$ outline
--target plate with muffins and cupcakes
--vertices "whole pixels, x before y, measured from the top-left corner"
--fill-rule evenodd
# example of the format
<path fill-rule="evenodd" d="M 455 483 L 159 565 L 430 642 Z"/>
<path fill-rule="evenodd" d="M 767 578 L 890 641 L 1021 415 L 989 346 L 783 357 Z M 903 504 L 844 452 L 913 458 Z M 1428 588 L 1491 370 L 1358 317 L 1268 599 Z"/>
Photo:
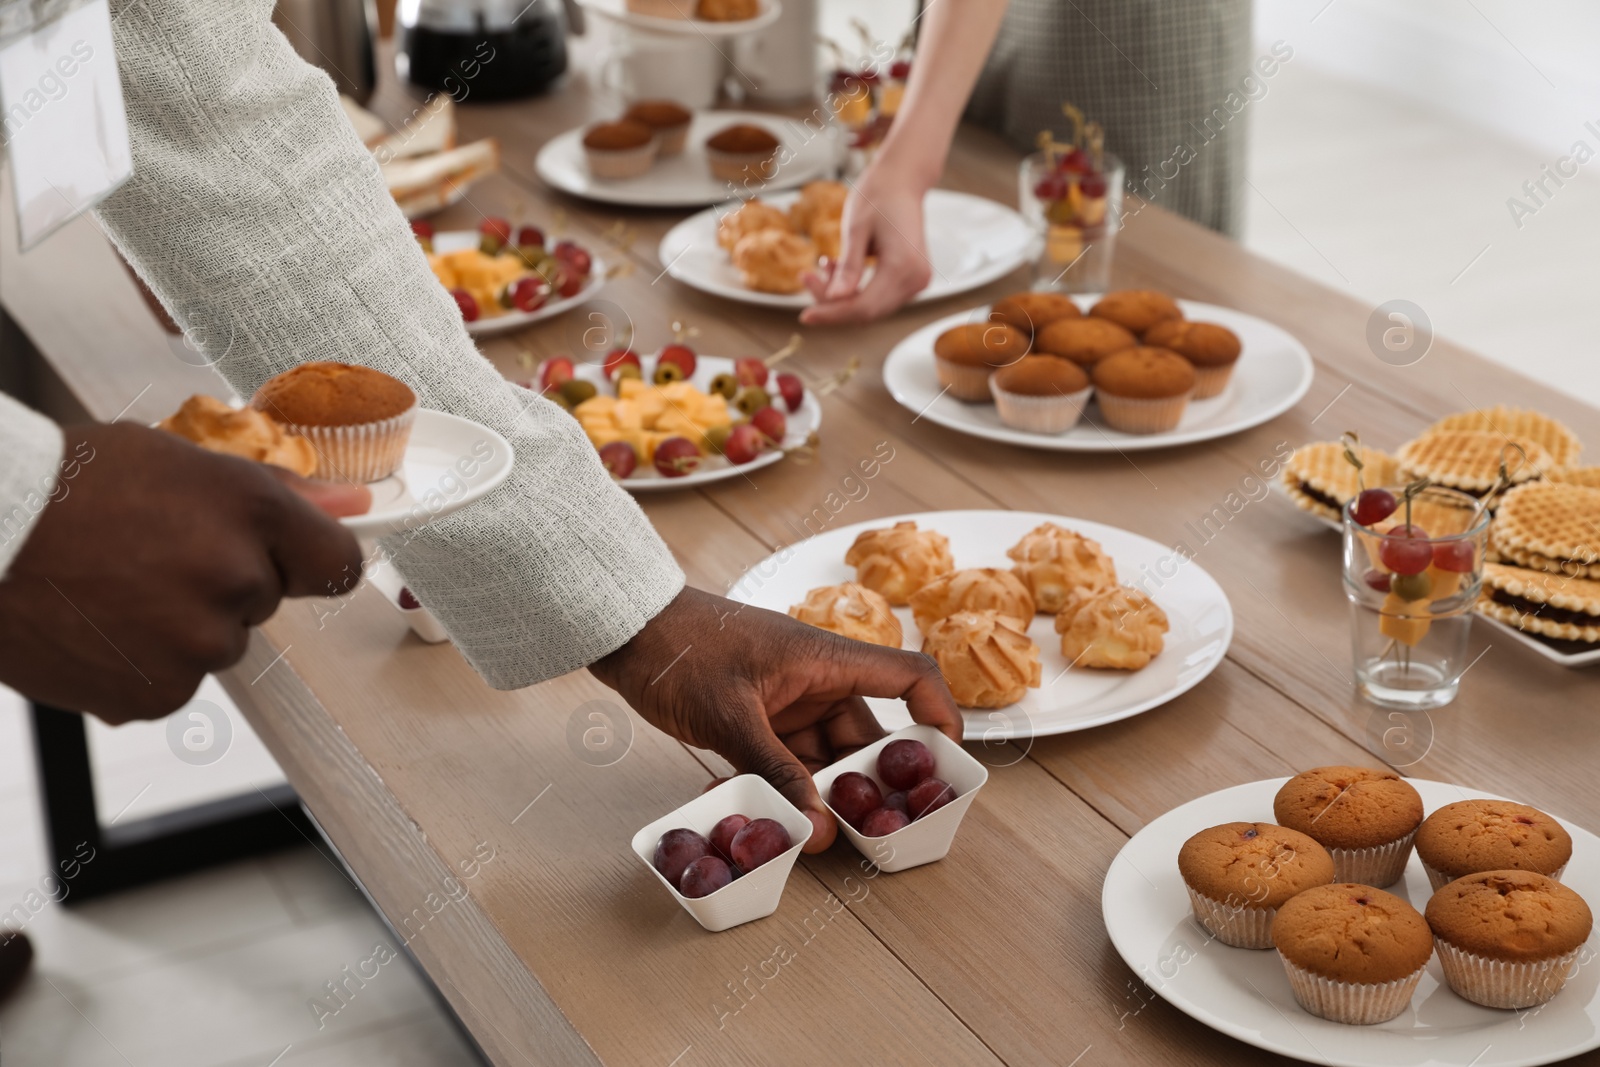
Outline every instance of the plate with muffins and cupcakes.
<path fill-rule="evenodd" d="M 536 156 L 535 169 L 542 180 L 563 192 L 610 204 L 659 208 L 698 207 L 795 187 L 832 171 L 839 151 L 831 133 L 810 128 L 801 121 L 768 114 L 734 111 L 692 111 L 668 100 L 637 101 L 617 117 L 570 130 L 546 142 Z"/>
<path fill-rule="evenodd" d="M 926 653 L 936 662 L 965 716 L 967 738 L 987 741 L 1059 734 L 1117 721 L 1166 703 L 1200 682 L 1218 665 L 1232 640 L 1232 605 L 1210 574 L 1153 540 L 1105 524 L 1047 514 L 980 510 L 923 513 L 871 521 L 816 534 L 758 563 L 733 584 L 728 596 L 850 638 Z M 885 729 L 893 730 L 912 722 L 900 700 L 869 698 L 868 703 Z M 863 461 L 862 476 L 871 478 L 870 461 Z"/>
<path fill-rule="evenodd" d="M 672 277 L 696 289 L 743 303 L 799 309 L 815 302 L 802 281 L 805 274 L 840 256 L 842 218 L 848 187 L 842 182 L 814 179 L 795 191 L 709 208 L 674 226 L 661 240 L 657 256 Z M 1013 209 L 983 197 L 936 188 L 927 194 L 925 204 L 927 248 L 933 269 L 933 281 L 912 299 L 914 303 L 943 299 L 993 282 L 1035 258 L 1037 237 L 1025 219 Z"/>
<path fill-rule="evenodd" d="M 411 388 L 394 377 L 368 367 L 328 361 L 303 363 L 264 382 L 248 405 L 240 406 L 197 394 L 156 426 L 210 450 L 288 469 L 312 481 L 362 487 L 359 499 L 343 493 L 329 498 L 340 509 L 339 520 L 358 537 L 378 537 L 413 530 L 476 501 L 502 483 L 513 469 L 513 448 L 500 434 L 474 421 L 445 412 L 422 408 Z"/>
<path fill-rule="evenodd" d="M 1561 1060 L 1600 1046 L 1600 969 L 1591 966 L 1592 901 L 1600 900 L 1600 837 L 1524 803 L 1446 783 L 1403 778 L 1388 768 L 1324 766 L 1294 776 L 1226 788 L 1180 806 L 1147 824 L 1120 851 L 1103 882 L 1102 911 L 1111 941 L 1130 967 L 1159 995 L 1199 1021 L 1252 1045 L 1311 1063 L 1356 1067 L 1527 1067 Z"/>
<path fill-rule="evenodd" d="M 771 25 L 781 15 L 781 4 L 776 0 L 578 0 L 584 8 L 606 18 L 638 29 L 667 34 L 691 34 L 704 38 L 730 37 L 751 33 Z"/>
<path fill-rule="evenodd" d="M 1030 447 L 1064 451 L 1131 451 L 1184 445 L 1237 433 L 1273 419 L 1300 401 L 1311 385 L 1314 364 L 1304 346 L 1280 327 L 1227 307 L 1178 300 L 1151 290 L 1121 290 L 1095 297 L 1028 291 L 933 322 L 897 343 L 884 363 L 884 381 L 898 403 L 935 423 L 978 437 Z"/>

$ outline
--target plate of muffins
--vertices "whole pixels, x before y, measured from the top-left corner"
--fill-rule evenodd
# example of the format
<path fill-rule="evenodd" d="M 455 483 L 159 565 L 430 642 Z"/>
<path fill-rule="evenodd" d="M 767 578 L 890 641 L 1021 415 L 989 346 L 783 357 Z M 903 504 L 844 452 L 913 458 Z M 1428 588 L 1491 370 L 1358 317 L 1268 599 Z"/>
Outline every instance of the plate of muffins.
<path fill-rule="evenodd" d="M 657 255 L 672 277 L 696 289 L 737 301 L 774 307 L 803 308 L 815 302 L 803 284 L 803 275 L 840 254 L 842 216 L 848 189 L 842 182 L 818 179 L 795 191 L 707 209 L 674 226 L 662 239 Z M 1034 258 L 1038 237 L 1019 213 L 995 201 L 965 193 L 935 189 L 926 194 L 925 206 L 927 248 L 933 269 L 933 281 L 912 300 L 917 303 L 945 298 L 989 284 Z"/>
<path fill-rule="evenodd" d="M 1065 451 L 1133 451 L 1189 444 L 1241 432 L 1278 416 L 1299 401 L 1311 386 L 1314 365 L 1305 347 L 1283 329 L 1251 315 L 1218 306 L 1178 300 L 1151 290 L 1120 290 L 1099 297 L 1028 291 L 930 323 L 899 342 L 884 361 L 884 381 L 898 403 L 932 422 L 978 437 L 1035 448 Z"/>
<path fill-rule="evenodd" d="M 1593 968 L 1591 900 L 1600 899 L 1600 837 L 1528 805 L 1455 785 L 1402 777 L 1388 769 L 1328 765 L 1279 779 L 1234 786 L 1191 801 L 1150 822 L 1123 847 L 1106 875 L 1101 906 L 1111 940 L 1128 965 L 1164 999 L 1205 1024 L 1255 1046 L 1308 1062 L 1355 1067 L 1522 1067 L 1561 1060 L 1600 1045 L 1600 968 Z"/>
<path fill-rule="evenodd" d="M 832 134 L 805 126 L 800 120 L 753 112 L 727 111 L 691 111 L 669 100 L 639 101 L 615 119 L 570 130 L 546 142 L 535 158 L 536 173 L 550 186 L 570 194 L 616 205 L 650 207 L 700 207 L 767 191 L 789 189 L 823 176 L 834 167 L 839 153 Z"/>
<path fill-rule="evenodd" d="M 710 38 L 747 34 L 770 25 L 781 14 L 781 5 L 775 0 L 579 0 L 583 7 L 607 18 L 640 29 L 658 33 L 690 34 Z"/>
<path fill-rule="evenodd" d="M 412 531 L 480 499 L 508 478 L 515 458 L 510 443 L 489 427 L 454 414 L 420 407 L 411 387 L 388 374 L 363 366 L 326 361 L 304 363 L 267 380 L 245 407 L 197 394 L 156 426 L 210 450 L 285 468 L 311 480 L 359 485 L 366 489 L 366 508 L 339 515 L 340 521 L 358 537 L 376 537 Z"/>
<path fill-rule="evenodd" d="M 1120 720 L 1166 703 L 1199 683 L 1220 663 L 1232 638 L 1233 616 L 1227 596 L 1207 572 L 1151 539 L 1105 524 L 1047 514 L 975 510 L 904 515 L 825 531 L 780 551 L 746 571 L 727 594 L 735 600 L 776 611 L 853 639 L 924 652 L 935 660 L 965 714 L 966 738 L 990 741 L 1065 733 Z M 913 721 L 900 700 L 869 698 L 868 702 L 885 729 L 894 730 Z"/>
<path fill-rule="evenodd" d="M 1600 468 L 1581 465 L 1582 443 L 1576 434 L 1558 420 L 1534 410 L 1499 405 L 1445 416 L 1391 453 L 1359 445 L 1366 487 L 1395 487 L 1425 477 L 1437 484 L 1483 498 L 1495 488 L 1504 462 L 1508 484 L 1493 499 L 1480 615 L 1541 655 L 1564 666 L 1578 668 L 1600 662 Z M 1345 459 L 1342 442 L 1328 441 L 1301 445 L 1285 466 L 1277 489 L 1291 503 L 1323 525 L 1339 530 L 1343 508 L 1357 495 L 1362 483 L 1355 468 Z"/>

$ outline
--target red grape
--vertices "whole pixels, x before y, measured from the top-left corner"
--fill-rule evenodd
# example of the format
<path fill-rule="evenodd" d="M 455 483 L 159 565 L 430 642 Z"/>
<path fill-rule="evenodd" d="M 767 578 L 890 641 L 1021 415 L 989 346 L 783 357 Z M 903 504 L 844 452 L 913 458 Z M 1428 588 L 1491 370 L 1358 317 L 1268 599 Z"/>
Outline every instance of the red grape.
<path fill-rule="evenodd" d="M 678 886 L 680 893 L 689 898 L 705 897 L 731 883 L 733 876 L 728 864 L 718 856 L 705 855 L 687 865 L 682 874 Z"/>
<path fill-rule="evenodd" d="M 410 221 L 410 228 L 414 235 L 420 238 L 431 238 L 435 236 L 435 230 L 432 224 L 425 220 L 418 219 Z"/>
<path fill-rule="evenodd" d="M 803 401 L 804 393 L 804 384 L 798 376 L 792 373 L 785 372 L 776 375 L 776 383 L 780 394 L 789 412 L 793 413 L 799 410 Z"/>
<path fill-rule="evenodd" d="M 543 231 L 533 226 L 522 226 L 517 230 L 515 243 L 518 248 L 529 247 L 543 247 L 545 243 L 545 237 Z"/>
<path fill-rule="evenodd" d="M 631 444 L 625 441 L 613 441 L 599 449 L 599 455 L 603 465 L 613 478 L 620 480 L 630 477 L 637 467 L 637 453 Z"/>
<path fill-rule="evenodd" d="M 747 423 L 734 426 L 722 444 L 722 451 L 729 461 L 737 465 L 751 462 L 770 447 L 770 441 L 754 426 Z"/>
<path fill-rule="evenodd" d="M 878 775 L 892 790 L 908 790 L 923 780 L 932 776 L 935 768 L 934 757 L 925 744 L 913 739 L 903 738 L 891 742 L 882 749 L 878 757 L 877 765 Z"/>
<path fill-rule="evenodd" d="M 909 816 L 908 792 L 904 790 L 896 790 L 884 796 L 883 807 L 899 811 Z"/>
<path fill-rule="evenodd" d="M 573 379 L 575 371 L 573 360 L 564 356 L 547 359 L 540 366 L 538 384 L 541 392 L 548 392 Z"/>
<path fill-rule="evenodd" d="M 1089 173 L 1080 181 L 1080 188 L 1085 197 L 1095 199 L 1106 196 L 1108 188 L 1107 180 L 1102 174 L 1094 173 Z"/>
<path fill-rule="evenodd" d="M 671 478 L 682 477 L 691 473 L 700 466 L 701 455 L 697 446 L 686 438 L 674 436 L 663 441 L 655 448 L 654 465 L 663 476 Z"/>
<path fill-rule="evenodd" d="M 858 826 L 865 816 L 883 804 L 882 794 L 877 784 L 866 775 L 856 772 L 846 772 L 839 775 L 830 786 L 828 803 L 840 817 L 853 826 Z"/>
<path fill-rule="evenodd" d="M 585 277 L 572 270 L 563 269 L 557 272 L 557 279 L 556 290 L 563 299 L 571 298 L 581 292 L 585 284 Z"/>
<path fill-rule="evenodd" d="M 1434 566 L 1443 571 L 1458 573 L 1468 573 L 1474 569 L 1475 559 L 1475 548 L 1471 541 L 1462 539 L 1440 541 L 1434 544 L 1432 560 Z"/>
<path fill-rule="evenodd" d="M 787 851 L 793 844 L 790 834 L 783 825 L 772 819 L 760 818 L 751 822 L 736 833 L 731 841 L 730 850 L 735 865 L 743 872 L 748 873 Z"/>
<path fill-rule="evenodd" d="M 890 71 L 890 77 L 895 80 L 904 82 L 909 79 L 911 68 L 911 63 L 907 60 L 896 60 L 891 64 Z"/>
<path fill-rule="evenodd" d="M 1390 592 L 1392 575 L 1387 572 L 1375 569 L 1368 569 L 1363 576 L 1364 583 L 1378 592 Z"/>
<path fill-rule="evenodd" d="M 722 819 L 713 828 L 709 836 L 710 843 L 715 852 L 731 862 L 732 858 L 732 841 L 738 832 L 752 821 L 744 814 L 733 814 Z"/>
<path fill-rule="evenodd" d="M 529 275 L 509 284 L 502 299 L 502 303 L 524 313 L 530 313 L 537 310 L 545 304 L 550 292 L 548 285 L 540 278 Z"/>
<path fill-rule="evenodd" d="M 662 349 L 658 358 L 658 365 L 665 363 L 675 363 L 682 371 L 684 379 L 688 379 L 692 377 L 696 369 L 697 361 L 694 351 L 686 345 L 675 343 L 666 346 Z"/>
<path fill-rule="evenodd" d="M 628 349 L 615 349 L 608 353 L 603 362 L 603 372 L 608 380 L 615 380 L 619 369 L 625 366 L 631 367 L 636 371 L 640 369 L 641 363 L 638 355 Z"/>
<path fill-rule="evenodd" d="M 477 300 L 467 291 L 460 289 L 455 289 L 450 292 L 456 302 L 465 322 L 472 322 L 477 320 L 481 313 Z"/>
<path fill-rule="evenodd" d="M 1376 488 L 1361 491 L 1350 505 L 1350 513 L 1353 520 L 1358 524 L 1369 527 L 1393 514 L 1398 505 L 1395 495 L 1386 489 Z"/>
<path fill-rule="evenodd" d="M 1092 164 L 1085 152 L 1078 148 L 1073 148 L 1064 154 L 1057 163 L 1057 169 L 1063 172 L 1086 174 L 1092 170 Z"/>
<path fill-rule="evenodd" d="M 709 854 L 710 846 L 706 838 L 691 829 L 680 828 L 667 831 L 660 839 L 654 853 L 653 865 L 669 883 L 677 886 L 687 865 Z"/>
<path fill-rule="evenodd" d="M 1055 202 L 1065 199 L 1068 192 L 1066 180 L 1058 173 L 1050 172 L 1033 186 L 1033 193 L 1039 200 L 1047 202 Z"/>
<path fill-rule="evenodd" d="M 402 609 L 409 610 L 416 610 L 421 608 L 421 604 L 409 588 L 403 586 L 400 591 L 398 599 L 399 605 Z"/>
<path fill-rule="evenodd" d="M 787 432 L 787 418 L 781 411 L 769 405 L 757 411 L 751 416 L 750 424 L 774 444 L 781 444 Z"/>
<path fill-rule="evenodd" d="M 1416 574 L 1425 570 L 1433 560 L 1433 549 L 1426 532 L 1417 526 L 1402 524 L 1389 531 L 1380 543 L 1379 557 L 1384 566 L 1398 574 Z"/>
<path fill-rule="evenodd" d="M 955 799 L 954 789 L 947 783 L 937 778 L 929 777 L 920 782 L 908 792 L 908 804 L 910 813 L 913 818 L 920 818 L 941 808 Z"/>
<path fill-rule="evenodd" d="M 911 820 L 906 813 L 892 808 L 882 807 L 869 813 L 863 820 L 860 827 L 860 833 L 864 836 L 874 838 L 886 836 L 908 825 Z"/>
<path fill-rule="evenodd" d="M 769 368 L 761 359 L 753 357 L 741 357 L 735 361 L 734 373 L 737 383 L 742 386 L 759 386 L 764 388 L 768 382 Z"/>
<path fill-rule="evenodd" d="M 592 268 L 592 258 L 589 252 L 569 240 L 564 240 L 557 243 L 552 253 L 553 257 L 559 262 L 581 277 L 587 277 Z"/>
<path fill-rule="evenodd" d="M 480 235 L 497 237 L 502 244 L 510 241 L 512 230 L 511 224 L 507 219 L 491 216 L 485 218 L 480 224 L 478 228 Z"/>

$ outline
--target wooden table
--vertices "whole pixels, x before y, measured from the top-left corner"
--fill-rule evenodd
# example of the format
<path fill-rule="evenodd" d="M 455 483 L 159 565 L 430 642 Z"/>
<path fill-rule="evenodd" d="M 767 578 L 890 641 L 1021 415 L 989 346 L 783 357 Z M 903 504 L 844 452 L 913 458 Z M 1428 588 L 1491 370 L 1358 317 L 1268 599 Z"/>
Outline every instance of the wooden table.
<path fill-rule="evenodd" d="M 776 916 L 716 936 L 703 933 L 629 853 L 632 832 L 698 792 L 718 762 L 650 730 L 635 717 L 628 755 L 605 768 L 581 761 L 567 737 L 577 707 L 613 696 L 582 672 L 512 694 L 488 690 L 450 646 L 425 646 L 369 587 L 320 624 L 321 605 L 290 603 L 259 631 L 226 685 L 325 830 L 494 1063 L 724 1064 L 787 1063 L 1229 1064 L 1278 1062 L 1175 1012 L 1136 979 L 1108 943 L 1099 912 L 1101 878 L 1128 835 L 1172 806 L 1221 787 L 1330 762 L 1387 760 L 1413 773 L 1513 795 L 1567 816 L 1600 824 L 1594 676 L 1560 669 L 1485 625 L 1475 629 L 1471 672 L 1453 706 L 1405 723 L 1358 701 L 1351 690 L 1346 613 L 1333 540 L 1279 500 L 1251 501 L 1196 553 L 1232 598 L 1238 629 L 1225 663 L 1195 690 L 1159 710 L 1091 731 L 981 751 L 993 772 L 945 862 L 868 880 L 846 842 L 799 863 Z M 863 370 L 829 398 L 817 462 L 788 462 L 709 489 L 645 497 L 645 507 L 697 585 L 719 590 L 841 500 L 840 479 L 884 441 L 895 457 L 830 526 L 938 508 L 1015 508 L 1084 516 L 1176 544 L 1278 449 L 1356 429 L 1368 443 L 1391 448 L 1446 412 L 1503 401 L 1540 407 L 1600 442 L 1597 412 L 1439 339 L 1421 363 L 1400 369 L 1377 361 L 1363 338 L 1370 310 L 1154 206 L 1133 217 L 1116 256 L 1116 280 L 1237 308 L 1281 324 L 1311 348 L 1318 376 L 1305 401 L 1273 423 L 1215 443 L 1133 455 L 1061 455 L 985 443 L 915 420 L 888 397 L 878 369 L 892 343 L 927 321 L 1019 288 L 1020 275 L 951 303 L 916 308 L 869 327 L 807 330 L 794 367 L 815 381 L 860 359 Z M 74 395 L 94 416 L 155 419 L 217 380 L 176 360 L 88 220 L 21 260 L 6 209 L 0 299 Z M 577 74 L 566 92 L 533 102 L 462 109 L 463 136 L 500 136 L 506 168 L 437 221 L 466 228 L 487 212 L 546 219 L 560 208 L 572 233 L 593 243 L 622 223 L 633 239 L 598 311 L 626 313 L 645 351 L 665 342 L 674 318 L 699 327 L 699 349 L 732 356 L 777 350 L 796 328 L 792 315 L 712 300 L 662 277 L 654 247 L 678 213 L 621 212 L 548 194 L 531 173 L 541 140 L 602 112 Z M 1016 153 L 986 133 L 963 131 L 946 185 L 1013 203 Z M 572 351 L 589 320 L 579 311 L 484 349 L 510 376 L 527 377 L 526 359 Z M 415 106 L 390 84 L 376 106 L 393 119 Z M 471 894 L 440 909 L 453 873 Z M 468 881 L 460 865 L 493 850 Z"/>

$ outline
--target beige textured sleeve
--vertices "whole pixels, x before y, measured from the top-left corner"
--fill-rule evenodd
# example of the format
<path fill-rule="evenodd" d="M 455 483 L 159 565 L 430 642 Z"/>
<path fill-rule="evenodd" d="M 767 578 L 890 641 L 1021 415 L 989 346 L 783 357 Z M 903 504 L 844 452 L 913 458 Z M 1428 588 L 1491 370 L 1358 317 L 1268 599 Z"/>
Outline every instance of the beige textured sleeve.
<path fill-rule="evenodd" d="M 39 514 L 55 493 L 63 446 L 62 432 L 53 422 L 0 392 L 0 581 L 21 548 Z"/>
<path fill-rule="evenodd" d="M 677 594 L 684 576 L 634 501 L 612 482 L 574 421 L 554 405 L 506 381 L 478 354 L 341 109 L 331 80 L 301 60 L 269 20 L 271 0 L 112 0 L 115 40 L 130 122 L 136 176 L 99 209 L 101 221 L 138 272 L 240 395 L 250 395 L 266 378 L 304 361 L 329 359 L 370 365 L 409 382 L 424 405 L 477 419 L 508 437 L 518 454 L 513 476 L 485 500 L 429 525 L 405 543 L 386 542 L 408 584 L 440 619 L 474 667 L 497 689 L 526 686 L 584 666 L 624 643 Z"/>

